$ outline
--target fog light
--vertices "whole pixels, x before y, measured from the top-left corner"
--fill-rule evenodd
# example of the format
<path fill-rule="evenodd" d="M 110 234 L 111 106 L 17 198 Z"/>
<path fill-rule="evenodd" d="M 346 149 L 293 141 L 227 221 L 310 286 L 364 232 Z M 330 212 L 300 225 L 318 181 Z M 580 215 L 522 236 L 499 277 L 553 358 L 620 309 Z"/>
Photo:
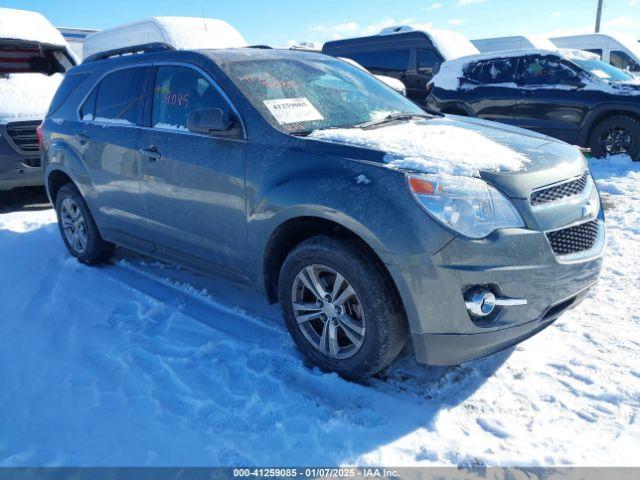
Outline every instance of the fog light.
<path fill-rule="evenodd" d="M 477 318 L 485 317 L 491 314 L 497 306 L 512 306 L 527 305 L 527 299 L 505 298 L 497 298 L 494 293 L 486 289 L 473 289 L 465 297 L 465 304 L 468 311 L 471 316 Z"/>
<path fill-rule="evenodd" d="M 496 304 L 496 298 L 494 294 L 487 290 L 476 290 L 469 295 L 465 302 L 466 307 L 472 316 L 477 317 L 483 317 L 491 314 L 495 308 Z"/>

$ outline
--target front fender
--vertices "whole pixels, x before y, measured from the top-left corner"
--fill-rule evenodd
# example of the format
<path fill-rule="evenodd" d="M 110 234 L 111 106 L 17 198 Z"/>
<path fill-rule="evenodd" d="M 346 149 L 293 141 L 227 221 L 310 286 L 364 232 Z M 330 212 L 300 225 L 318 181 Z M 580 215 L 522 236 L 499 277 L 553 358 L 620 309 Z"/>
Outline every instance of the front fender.
<path fill-rule="evenodd" d="M 399 258 L 404 266 L 421 258 L 421 264 L 429 263 L 431 255 L 443 247 L 454 237 L 436 223 L 422 210 L 409 191 L 405 174 L 378 163 L 305 153 L 305 157 L 293 161 L 286 155 L 281 156 L 286 165 L 269 167 L 260 183 L 261 190 L 253 192 L 249 182 L 248 228 L 249 248 L 252 253 L 254 274 L 261 288 L 265 289 L 265 262 L 271 240 L 280 227 L 295 219 L 319 219 L 335 223 L 350 231 L 370 247 L 385 265 L 403 301 L 411 329 L 415 331 L 419 329 L 417 312 L 408 285 L 414 281 L 413 274 L 399 268 Z M 429 271 L 421 271 L 420 275 L 429 275 Z"/>

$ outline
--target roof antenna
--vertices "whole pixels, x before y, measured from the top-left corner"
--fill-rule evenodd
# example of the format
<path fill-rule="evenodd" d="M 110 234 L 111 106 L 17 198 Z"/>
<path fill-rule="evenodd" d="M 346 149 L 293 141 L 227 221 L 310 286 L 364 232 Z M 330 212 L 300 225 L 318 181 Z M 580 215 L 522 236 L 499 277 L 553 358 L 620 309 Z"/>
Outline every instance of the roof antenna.
<path fill-rule="evenodd" d="M 205 14 L 205 10 L 204 6 L 201 7 L 202 13 L 203 25 L 206 32 L 208 33 L 207 24 L 206 25 Z"/>

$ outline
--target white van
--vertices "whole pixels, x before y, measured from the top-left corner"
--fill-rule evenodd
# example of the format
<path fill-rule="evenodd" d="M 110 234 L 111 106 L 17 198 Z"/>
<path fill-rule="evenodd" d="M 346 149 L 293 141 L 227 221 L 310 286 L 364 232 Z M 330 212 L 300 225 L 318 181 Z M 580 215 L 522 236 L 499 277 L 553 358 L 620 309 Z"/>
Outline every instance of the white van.
<path fill-rule="evenodd" d="M 9 190 L 16 187 L 42 185 L 44 180 L 41 169 L 37 128 L 45 115 L 65 73 L 79 61 L 58 30 L 42 15 L 35 12 L 4 8 L 0 8 L 0 190 Z"/>
<path fill-rule="evenodd" d="M 84 57 L 83 49 L 85 38 L 90 34 L 97 32 L 98 31 L 94 29 L 64 28 L 58 27 L 58 29 L 61 33 L 72 49 L 78 58 L 81 59 Z"/>
<path fill-rule="evenodd" d="M 617 34 L 591 34 L 557 37 L 550 39 L 557 47 L 562 48 L 584 50 L 599 55 L 601 59 L 608 63 L 637 76 L 640 75 L 640 44 L 634 37 Z"/>
<path fill-rule="evenodd" d="M 151 44 L 160 44 L 179 50 L 214 48 L 237 48 L 246 47 L 247 43 L 239 32 L 225 21 L 211 18 L 191 17 L 152 17 L 97 32 L 87 36 L 84 42 L 84 59 L 103 53 L 116 51 L 122 49 Z"/>
<path fill-rule="evenodd" d="M 557 47 L 547 38 L 543 36 L 533 35 L 523 35 L 519 36 L 514 36 L 480 39 L 472 40 L 471 43 L 482 53 L 489 53 L 501 51 L 518 50 L 532 49 L 541 50 L 556 50 Z"/>

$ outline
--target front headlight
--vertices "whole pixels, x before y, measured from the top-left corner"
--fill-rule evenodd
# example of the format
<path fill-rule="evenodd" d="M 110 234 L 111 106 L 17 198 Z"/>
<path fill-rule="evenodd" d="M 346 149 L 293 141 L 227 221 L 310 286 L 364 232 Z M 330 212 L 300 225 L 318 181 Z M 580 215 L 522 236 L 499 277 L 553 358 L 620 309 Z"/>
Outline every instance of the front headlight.
<path fill-rule="evenodd" d="M 422 175 L 409 175 L 409 185 L 414 196 L 425 209 L 429 213 L 440 222 L 465 236 L 476 239 L 483 238 L 499 228 L 525 227 L 524 222 L 510 200 L 496 189 L 480 179 L 463 177 Z"/>

